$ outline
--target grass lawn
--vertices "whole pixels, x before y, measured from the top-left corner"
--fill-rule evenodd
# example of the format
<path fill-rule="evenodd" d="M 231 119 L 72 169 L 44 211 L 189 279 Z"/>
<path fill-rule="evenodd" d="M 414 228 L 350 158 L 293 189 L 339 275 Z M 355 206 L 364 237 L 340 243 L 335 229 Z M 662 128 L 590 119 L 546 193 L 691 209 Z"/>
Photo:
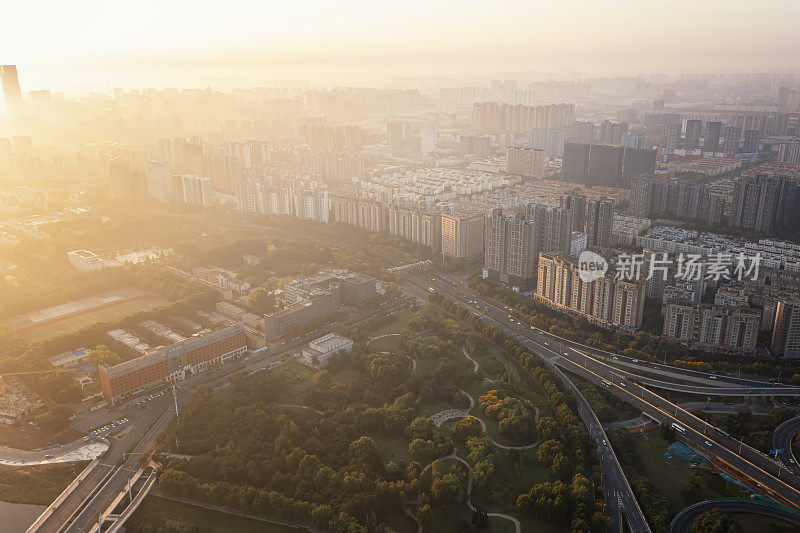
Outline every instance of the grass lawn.
<path fill-rule="evenodd" d="M 45 323 L 34 327 L 24 329 L 17 332 L 28 341 L 38 341 L 63 334 L 73 332 L 100 322 L 111 322 L 136 313 L 149 310 L 169 304 L 169 300 L 156 296 L 145 296 L 99 309 L 93 310 Z"/>
<path fill-rule="evenodd" d="M 279 403 L 292 404 L 301 404 L 304 400 L 306 390 L 313 385 L 313 376 L 316 372 L 307 366 L 295 361 L 290 361 L 275 368 L 270 371 L 286 385 L 286 393 Z"/>
<path fill-rule="evenodd" d="M 21 467 L 0 465 L 0 500 L 15 503 L 38 504 L 49 505 L 63 490 L 87 465 L 88 461 L 83 462 L 67 463 Z"/>
<path fill-rule="evenodd" d="M 787 532 L 800 531 L 800 527 L 796 525 L 777 519 L 755 514 L 731 513 L 730 516 L 740 527 L 742 532 L 759 531 L 780 531 Z"/>
<path fill-rule="evenodd" d="M 12 425 L 0 424 L 0 445 L 26 450 L 31 450 L 46 446 L 53 442 L 64 443 L 68 443 L 80 438 L 82 434 L 68 428 L 56 434 L 52 434 L 42 429 L 37 429 L 25 424 L 18 424 Z"/>
<path fill-rule="evenodd" d="M 390 333 L 398 333 L 406 328 L 410 319 L 414 315 L 409 311 L 402 311 L 391 321 L 383 325 L 378 327 L 368 334 L 373 337 L 376 337 Z"/>
<path fill-rule="evenodd" d="M 683 489 L 694 472 L 701 472 L 701 480 L 703 499 L 730 496 L 730 494 L 722 494 L 711 486 L 710 482 L 716 487 L 722 487 L 727 484 L 714 472 L 700 469 L 696 470 L 691 468 L 689 463 L 678 457 L 674 456 L 669 460 L 664 457 L 664 453 L 671 442 L 662 439 L 658 431 L 631 434 L 633 451 L 636 457 L 636 465 L 623 464 L 623 469 L 630 480 L 641 475 L 647 477 L 663 496 L 668 500 L 673 516 L 687 506 L 682 494 Z"/>
<path fill-rule="evenodd" d="M 390 335 L 392 336 L 383 337 L 375 340 L 369 343 L 368 348 L 371 353 L 380 352 L 390 352 L 397 353 L 401 351 L 401 341 L 399 335 Z"/>
<path fill-rule="evenodd" d="M 409 463 L 410 459 L 408 453 L 408 447 L 409 441 L 405 437 L 399 436 L 388 437 L 386 436 L 373 436 L 378 448 L 378 450 L 383 460 L 387 462 L 391 460 L 403 460 Z"/>
<path fill-rule="evenodd" d="M 168 520 L 184 522 L 200 527 L 202 532 L 229 533 L 291 533 L 307 530 L 286 526 L 278 525 L 180 503 L 149 495 L 129 520 L 135 523 L 162 524 Z"/>

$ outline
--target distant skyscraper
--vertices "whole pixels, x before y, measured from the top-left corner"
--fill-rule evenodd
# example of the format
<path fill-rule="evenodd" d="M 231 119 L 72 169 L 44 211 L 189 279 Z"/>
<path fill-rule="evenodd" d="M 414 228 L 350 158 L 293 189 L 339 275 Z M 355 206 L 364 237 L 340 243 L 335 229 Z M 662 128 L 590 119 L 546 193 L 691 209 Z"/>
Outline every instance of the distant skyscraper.
<path fill-rule="evenodd" d="M 745 131 L 744 136 L 744 142 L 743 151 L 746 153 L 756 153 L 759 151 L 760 139 L 760 132 L 757 130 L 752 130 L 750 129 Z"/>
<path fill-rule="evenodd" d="M 637 133 L 628 133 L 623 136 L 622 145 L 627 148 L 638 149 L 644 149 L 645 145 L 645 139 L 644 135 Z"/>
<path fill-rule="evenodd" d="M 699 148 L 700 143 L 702 120 L 691 119 L 686 122 L 686 130 L 684 146 L 687 150 L 693 150 Z"/>
<path fill-rule="evenodd" d="M 15 65 L 0 65 L 0 81 L 2 85 L 4 97 L 7 109 L 8 115 L 12 119 L 21 116 L 23 112 L 22 99 L 17 69 Z"/>
<path fill-rule="evenodd" d="M 544 172 L 546 163 L 546 156 L 544 150 L 532 148 L 512 146 L 507 149 L 506 154 L 506 171 L 511 174 L 516 174 L 528 176 L 544 176 Z"/>
<path fill-rule="evenodd" d="M 530 147 L 545 150 L 546 157 L 551 158 L 561 158 L 563 154 L 565 139 L 565 133 L 559 130 L 544 130 L 533 128 L 531 132 Z"/>
<path fill-rule="evenodd" d="M 147 160 L 144 165 L 145 171 L 147 197 L 161 201 L 165 201 L 172 198 L 172 180 L 169 165 L 166 161 L 152 160 Z"/>
<path fill-rule="evenodd" d="M 723 152 L 728 153 L 737 153 L 741 136 L 741 127 L 735 126 L 729 126 L 724 129 L 723 148 Z"/>
<path fill-rule="evenodd" d="M 111 196 L 115 198 L 131 198 L 137 195 L 137 188 L 133 172 L 129 161 L 118 157 L 110 159 L 111 192 Z"/>
<path fill-rule="evenodd" d="M 680 143 L 681 131 L 681 125 L 674 123 L 672 124 L 663 124 L 661 127 L 661 146 L 670 149 L 678 148 Z"/>
<path fill-rule="evenodd" d="M 183 202 L 187 204 L 196 205 L 206 207 L 212 205 L 212 183 L 210 178 L 197 176 L 190 174 L 181 175 L 181 193 Z"/>
<path fill-rule="evenodd" d="M 708 152 L 715 152 L 719 151 L 720 145 L 721 128 L 722 128 L 721 122 L 717 121 L 710 122 L 707 122 L 703 146 L 703 151 Z"/>

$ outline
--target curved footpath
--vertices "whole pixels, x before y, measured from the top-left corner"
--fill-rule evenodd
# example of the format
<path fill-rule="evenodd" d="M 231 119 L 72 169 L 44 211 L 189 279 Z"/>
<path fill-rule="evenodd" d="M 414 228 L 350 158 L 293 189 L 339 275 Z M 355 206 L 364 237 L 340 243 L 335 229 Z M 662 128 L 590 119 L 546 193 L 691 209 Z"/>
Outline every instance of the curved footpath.
<path fill-rule="evenodd" d="M 476 509 L 471 502 L 471 491 L 473 478 L 472 473 L 472 468 L 467 461 L 457 455 L 457 449 L 454 449 L 452 453 L 449 455 L 433 461 L 423 468 L 423 473 L 430 469 L 436 461 L 441 461 L 451 459 L 458 461 L 466 466 L 468 473 L 468 479 L 466 493 L 466 504 L 471 512 L 476 510 Z M 521 533 L 521 525 L 518 519 L 509 515 L 501 513 L 487 513 L 487 516 L 491 517 L 495 517 L 511 521 L 515 527 L 516 533 Z"/>
<path fill-rule="evenodd" d="M 670 526 L 670 533 L 685 533 L 690 531 L 692 525 L 700 514 L 717 508 L 724 513 L 739 513 L 758 514 L 784 520 L 800 525 L 800 513 L 780 505 L 753 500 L 741 499 L 714 499 L 697 503 L 685 509 L 675 516 Z"/>

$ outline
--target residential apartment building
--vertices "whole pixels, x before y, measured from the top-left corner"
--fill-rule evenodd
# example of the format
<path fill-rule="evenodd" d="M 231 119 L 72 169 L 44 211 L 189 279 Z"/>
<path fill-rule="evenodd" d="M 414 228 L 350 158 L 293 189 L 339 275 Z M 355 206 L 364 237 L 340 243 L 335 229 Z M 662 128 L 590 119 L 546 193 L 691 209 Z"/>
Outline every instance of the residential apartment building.
<path fill-rule="evenodd" d="M 699 349 L 737 352 L 748 354 L 755 354 L 761 314 L 759 310 L 754 308 L 711 304 L 679 299 L 668 299 L 662 307 L 662 314 L 664 318 L 662 336 L 667 339 L 675 340 Z"/>
<path fill-rule="evenodd" d="M 641 328 L 645 297 L 645 287 L 644 280 L 627 281 L 614 279 L 614 275 L 611 271 L 603 277 L 587 283 L 581 279 L 577 260 L 560 254 L 540 253 L 538 264 L 538 275 L 536 293 L 538 299 L 556 308 L 579 314 L 587 318 L 590 322 L 604 326 L 615 326 L 630 330 Z"/>
<path fill-rule="evenodd" d="M 485 236 L 484 227 L 485 220 L 483 214 L 475 214 L 460 216 L 446 213 L 442 213 L 441 218 L 442 238 L 442 252 L 445 257 L 466 261 L 471 261 L 481 258 L 484 252 L 484 240 Z"/>

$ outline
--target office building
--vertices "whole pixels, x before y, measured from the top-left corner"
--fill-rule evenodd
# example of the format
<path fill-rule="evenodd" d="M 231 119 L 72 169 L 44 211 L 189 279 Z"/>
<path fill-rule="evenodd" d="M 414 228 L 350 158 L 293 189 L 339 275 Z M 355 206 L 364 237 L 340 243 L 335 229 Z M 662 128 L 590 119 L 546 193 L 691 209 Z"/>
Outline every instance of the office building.
<path fill-rule="evenodd" d="M 568 125 L 566 136 L 566 142 L 571 143 L 584 144 L 588 145 L 595 142 L 595 126 L 593 122 L 587 121 L 575 121 Z"/>
<path fill-rule="evenodd" d="M 353 346 L 352 340 L 334 333 L 331 333 L 311 341 L 303 350 L 302 355 L 302 361 L 308 365 L 318 367 L 323 367 L 327 365 L 331 357 L 337 354 L 351 351 Z"/>
<path fill-rule="evenodd" d="M 535 176 L 539 177 L 544 176 L 546 161 L 546 155 L 544 150 L 533 148 L 512 146 L 507 148 L 506 155 L 506 169 L 508 173 L 529 176 Z"/>
<path fill-rule="evenodd" d="M 484 252 L 485 231 L 484 226 L 485 220 L 483 214 L 476 214 L 461 216 L 446 213 L 442 213 L 441 227 L 442 235 L 441 239 L 443 256 L 445 257 L 469 262 L 481 258 Z"/>
<path fill-rule="evenodd" d="M 183 380 L 186 376 L 223 363 L 247 352 L 247 342 L 245 333 L 241 326 L 235 325 L 194 337 L 169 346 L 154 350 L 140 357 L 110 367 L 98 365 L 100 385 L 105 397 L 115 404 L 165 384 Z"/>
<path fill-rule="evenodd" d="M 773 356 L 785 358 L 800 358 L 800 301 L 793 299 L 782 299 L 777 302 L 777 307 L 774 322 L 774 328 L 771 341 L 770 350 Z"/>
<path fill-rule="evenodd" d="M 599 135 L 597 140 L 599 144 L 617 145 L 616 146 L 622 145 L 622 139 L 628 132 L 629 123 L 623 122 L 614 122 L 607 120 L 601 123 L 599 131 Z"/>
<path fill-rule="evenodd" d="M 722 128 L 722 123 L 718 121 L 709 121 L 706 125 L 706 130 L 703 145 L 703 152 L 718 152 L 720 147 L 720 140 Z"/>

